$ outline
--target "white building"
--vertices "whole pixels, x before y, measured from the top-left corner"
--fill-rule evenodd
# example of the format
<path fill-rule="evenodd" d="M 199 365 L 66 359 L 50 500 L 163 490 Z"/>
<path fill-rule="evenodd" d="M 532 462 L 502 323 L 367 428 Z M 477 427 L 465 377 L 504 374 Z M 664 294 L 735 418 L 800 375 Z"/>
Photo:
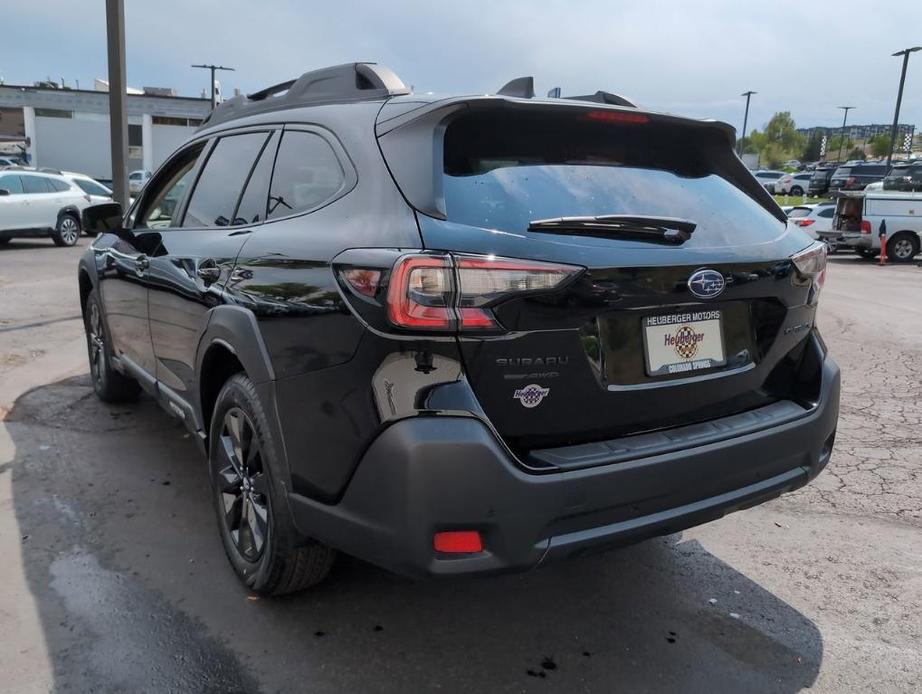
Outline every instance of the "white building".
<path fill-rule="evenodd" d="M 24 144 L 30 165 L 83 172 L 95 178 L 111 179 L 110 138 L 108 107 L 108 93 L 104 91 L 32 86 L 0 85 L 0 141 L 8 143 L 18 141 Z M 126 100 L 129 129 L 129 151 L 128 170 L 139 169 L 153 170 L 187 138 L 210 112 L 210 99 L 164 95 L 165 90 L 145 89 L 141 94 L 127 93 Z"/>

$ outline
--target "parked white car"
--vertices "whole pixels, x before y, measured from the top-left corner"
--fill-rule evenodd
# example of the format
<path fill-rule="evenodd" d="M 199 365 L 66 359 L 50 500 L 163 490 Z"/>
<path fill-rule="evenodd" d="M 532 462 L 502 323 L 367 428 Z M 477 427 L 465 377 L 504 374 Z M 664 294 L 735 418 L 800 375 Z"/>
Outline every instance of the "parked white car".
<path fill-rule="evenodd" d="M 880 253 L 881 243 L 880 235 L 881 225 L 885 223 L 887 256 L 889 260 L 897 262 L 909 262 L 917 255 L 922 247 L 922 193 L 886 191 L 862 191 L 858 193 L 844 195 L 838 199 L 832 228 L 841 235 L 844 243 L 853 248 L 863 257 L 872 258 Z"/>
<path fill-rule="evenodd" d="M 774 193 L 780 195 L 787 195 L 802 196 L 809 190 L 809 182 L 813 175 L 811 172 L 804 172 L 791 174 L 787 173 L 781 176 L 774 184 Z"/>
<path fill-rule="evenodd" d="M 16 237 L 50 237 L 58 246 L 73 246 L 77 241 L 81 232 L 82 211 L 89 205 L 89 196 L 74 183 L 59 175 L 24 169 L 7 169 L 0 171 L 0 245 L 4 245 Z"/>
<path fill-rule="evenodd" d="M 753 172 L 753 174 L 756 178 L 766 189 L 769 193 L 773 193 L 775 184 L 785 173 L 784 171 L 766 170 L 758 170 Z"/>
<path fill-rule="evenodd" d="M 149 170 L 136 170 L 129 173 L 128 180 L 129 194 L 135 196 L 139 194 L 148 180 L 149 180 L 152 174 Z"/>
<path fill-rule="evenodd" d="M 829 253 L 834 253 L 840 248 L 839 232 L 834 232 L 832 226 L 833 219 L 835 212 L 835 203 L 822 203 L 818 204 L 795 206 L 788 215 L 789 220 L 799 226 L 813 238 L 825 242 Z"/>

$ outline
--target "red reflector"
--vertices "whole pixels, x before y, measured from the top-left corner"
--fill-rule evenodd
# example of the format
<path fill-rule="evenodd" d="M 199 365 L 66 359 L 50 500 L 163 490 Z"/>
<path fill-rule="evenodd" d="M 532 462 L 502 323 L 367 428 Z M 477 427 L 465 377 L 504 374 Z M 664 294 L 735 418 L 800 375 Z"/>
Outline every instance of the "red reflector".
<path fill-rule="evenodd" d="M 589 120 L 600 122 L 626 123 L 633 124 L 645 124 L 649 122 L 649 118 L 646 114 L 616 111 L 593 110 L 586 113 L 585 118 Z"/>
<path fill-rule="evenodd" d="M 342 271 L 342 276 L 356 292 L 368 297 L 374 297 L 377 291 L 380 282 L 381 272 L 377 270 L 352 268 Z"/>
<path fill-rule="evenodd" d="M 483 546 L 479 531 L 447 531 L 434 534 L 434 548 L 436 552 L 445 553 L 475 553 L 483 551 Z"/>

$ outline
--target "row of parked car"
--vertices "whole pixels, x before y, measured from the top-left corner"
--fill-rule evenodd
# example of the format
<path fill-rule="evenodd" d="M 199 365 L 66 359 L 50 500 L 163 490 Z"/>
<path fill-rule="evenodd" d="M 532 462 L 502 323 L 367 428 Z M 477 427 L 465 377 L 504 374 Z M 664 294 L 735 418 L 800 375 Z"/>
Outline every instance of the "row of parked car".
<path fill-rule="evenodd" d="M 50 169 L 36 169 L 14 165 L 0 168 L 0 245 L 6 245 L 12 238 L 33 237 L 50 237 L 57 246 L 73 246 L 84 229 L 84 211 L 92 206 L 112 201 L 112 190 L 90 177 L 80 173 Z"/>
<path fill-rule="evenodd" d="M 771 194 L 783 195 L 824 195 L 831 192 L 863 190 L 870 185 L 887 190 L 910 192 L 915 191 L 922 191 L 922 161 L 898 162 L 889 168 L 886 164 L 851 161 L 841 165 L 817 166 L 814 170 L 794 173 L 772 170 L 760 170 L 753 173 Z"/>
<path fill-rule="evenodd" d="M 910 262 L 917 256 L 922 248 L 922 193 L 865 189 L 866 191 L 841 193 L 836 200 L 784 208 L 790 222 L 799 226 L 813 238 L 825 242 L 829 254 L 848 248 L 868 259 L 876 257 L 881 251 L 882 233 L 885 233 L 887 256 L 893 262 Z"/>

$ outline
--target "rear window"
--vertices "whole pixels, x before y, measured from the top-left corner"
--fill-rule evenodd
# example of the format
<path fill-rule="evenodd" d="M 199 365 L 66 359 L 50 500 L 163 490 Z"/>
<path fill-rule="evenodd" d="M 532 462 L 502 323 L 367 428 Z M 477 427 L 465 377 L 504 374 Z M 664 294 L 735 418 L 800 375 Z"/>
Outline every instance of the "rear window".
<path fill-rule="evenodd" d="M 668 124 L 593 122 L 581 111 L 566 118 L 536 114 L 477 113 L 460 117 L 448 126 L 444 139 L 443 192 L 448 220 L 462 224 L 520 234 L 526 232 L 532 220 L 569 216 L 629 214 L 685 218 L 698 224 L 687 246 L 711 246 L 763 241 L 782 234 L 785 225 L 754 199 L 716 171 L 714 153 L 730 146 L 718 133 L 705 131 L 689 137 L 688 127 Z"/>

